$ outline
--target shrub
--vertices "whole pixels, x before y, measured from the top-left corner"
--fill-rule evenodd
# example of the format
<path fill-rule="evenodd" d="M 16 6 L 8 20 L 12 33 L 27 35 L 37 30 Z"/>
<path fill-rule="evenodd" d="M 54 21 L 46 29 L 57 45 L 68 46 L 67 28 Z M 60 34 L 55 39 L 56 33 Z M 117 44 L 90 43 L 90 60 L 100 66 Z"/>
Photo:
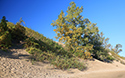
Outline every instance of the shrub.
<path fill-rule="evenodd" d="M 113 57 L 109 55 L 107 58 L 107 60 L 108 60 L 112 61 L 116 59 L 114 58 Z"/>
<path fill-rule="evenodd" d="M 119 62 L 124 65 L 125 65 L 125 62 L 121 61 Z"/>
<path fill-rule="evenodd" d="M 10 47 L 11 43 L 11 36 L 8 30 L 9 30 L 7 26 L 6 20 L 7 21 L 5 16 L 3 16 L 3 17 L 0 24 L 0 48 L 3 49 L 8 49 Z"/>
<path fill-rule="evenodd" d="M 25 28 L 21 25 L 18 23 L 15 25 L 11 23 L 6 23 L 9 25 L 7 25 L 11 34 L 12 38 L 13 43 L 14 42 L 18 42 L 18 44 L 20 40 L 21 41 L 25 39 L 26 38 L 25 33 Z"/>
<path fill-rule="evenodd" d="M 84 54 L 85 53 L 81 52 L 82 53 L 78 52 L 73 53 L 76 54 L 74 55 L 80 58 L 85 58 L 84 55 Z"/>
<path fill-rule="evenodd" d="M 85 59 L 92 59 L 91 53 L 89 52 L 85 52 Z"/>
<path fill-rule="evenodd" d="M 29 37 L 31 38 L 27 38 L 25 41 L 25 45 L 23 45 L 27 48 L 26 50 L 31 54 L 32 54 L 33 59 L 37 60 L 38 61 L 43 61 L 47 60 L 52 64 L 56 66 L 57 68 L 62 69 L 77 68 L 80 70 L 81 70 L 85 69 L 85 65 L 82 63 L 81 63 L 73 57 L 73 55 L 65 50 L 60 44 L 59 46 L 57 42 L 56 44 L 55 42 L 51 40 L 46 38 L 46 40 L 44 42 L 40 40 L 39 36 L 37 39 L 39 40 L 37 40 L 33 37 Z M 44 39 L 44 37 L 41 38 Z"/>
<path fill-rule="evenodd" d="M 0 48 L 3 49 L 8 49 L 11 45 L 11 36 L 9 32 L 10 31 L 5 31 L 3 35 L 0 36 Z"/>
<path fill-rule="evenodd" d="M 62 57 L 57 56 L 56 60 L 50 63 L 56 66 L 57 68 L 65 70 L 65 69 L 74 68 L 78 68 L 80 70 L 86 69 L 86 67 L 84 63 L 80 63 L 79 61 L 74 58 L 69 58 L 65 57 L 61 58 Z"/>
<path fill-rule="evenodd" d="M 24 41 L 26 42 L 24 46 L 27 48 L 30 47 L 40 48 L 40 44 L 39 43 L 35 38 L 31 37 L 29 38 L 28 38 Z"/>

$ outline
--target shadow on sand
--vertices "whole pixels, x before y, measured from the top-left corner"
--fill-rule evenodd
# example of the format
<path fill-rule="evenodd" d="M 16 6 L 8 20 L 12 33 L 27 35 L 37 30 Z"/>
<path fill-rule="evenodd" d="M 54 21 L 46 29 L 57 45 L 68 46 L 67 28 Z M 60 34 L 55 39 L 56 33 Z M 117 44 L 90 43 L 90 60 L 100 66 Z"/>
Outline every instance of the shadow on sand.
<path fill-rule="evenodd" d="M 22 54 L 17 52 L 19 48 L 20 49 L 24 49 L 22 45 L 20 44 L 15 44 L 17 45 L 13 45 L 10 49 L 9 47 L 10 50 L 4 51 L 0 49 L 0 57 L 4 57 L 13 59 L 23 59 L 23 58 L 27 59 L 31 59 L 31 56 L 27 54 Z M 14 49 L 14 51 L 10 51 L 13 49 Z M 21 57 L 22 58 L 20 58 L 20 57 Z"/>

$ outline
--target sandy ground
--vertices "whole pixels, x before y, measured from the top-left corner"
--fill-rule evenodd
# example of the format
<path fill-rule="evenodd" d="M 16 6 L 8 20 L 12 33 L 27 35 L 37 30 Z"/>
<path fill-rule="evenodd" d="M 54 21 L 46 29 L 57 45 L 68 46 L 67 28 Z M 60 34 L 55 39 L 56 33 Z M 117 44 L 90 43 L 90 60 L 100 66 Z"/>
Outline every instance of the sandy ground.
<path fill-rule="evenodd" d="M 120 71 L 112 71 L 108 72 L 110 71 L 104 72 L 105 71 L 97 72 L 96 72 L 89 74 L 82 75 L 78 77 L 73 77 L 76 78 L 125 78 L 125 71 L 124 71 L 118 70 Z"/>
<path fill-rule="evenodd" d="M 30 61 L 30 55 L 24 50 L 26 49 L 21 48 L 21 47 L 19 44 L 18 46 L 11 48 L 9 52 L 4 52 L 0 50 L 0 78 L 125 78 L 125 65 L 120 64 L 120 63 L 115 61 L 111 64 L 112 63 L 107 63 L 101 62 L 97 60 L 93 61 L 87 61 L 88 69 L 83 71 L 79 71 L 78 69 L 72 69 L 64 71 L 54 68 L 53 66 L 47 63 L 35 62 Z"/>

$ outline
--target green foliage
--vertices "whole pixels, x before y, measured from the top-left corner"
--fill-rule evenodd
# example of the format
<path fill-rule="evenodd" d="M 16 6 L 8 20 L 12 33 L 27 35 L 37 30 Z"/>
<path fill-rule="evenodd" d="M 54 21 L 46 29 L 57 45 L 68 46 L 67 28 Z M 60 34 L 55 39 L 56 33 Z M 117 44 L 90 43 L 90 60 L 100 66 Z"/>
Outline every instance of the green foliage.
<path fill-rule="evenodd" d="M 21 25 L 18 23 L 15 25 L 13 23 L 9 22 L 8 23 L 5 17 L 6 16 L 3 16 L 3 17 L 0 24 L 0 48 L 3 49 L 8 49 L 11 45 L 11 43 L 16 42 L 18 42 L 24 40 L 26 38 L 25 33 L 25 28 Z"/>
<path fill-rule="evenodd" d="M 90 22 L 89 19 L 83 19 L 83 16 L 79 14 L 83 11 L 83 7 L 76 7 L 76 4 L 73 2 L 71 2 L 69 8 L 68 6 L 67 14 L 66 16 L 62 10 L 60 14 L 58 17 L 59 18 L 50 25 L 52 25 L 56 27 L 57 28 L 53 30 L 57 33 L 57 37 L 56 38 L 60 41 L 65 43 L 69 51 L 75 54 L 75 56 L 77 56 L 81 58 L 87 59 L 91 59 L 92 58 L 91 55 L 92 53 L 94 56 L 94 58 L 101 60 L 103 59 L 101 58 L 106 58 L 108 56 L 108 52 L 105 46 L 107 46 L 107 43 L 108 39 L 106 39 L 102 36 L 104 35 L 99 34 L 99 30 L 97 26 L 96 25 L 96 24 Z"/>
<path fill-rule="evenodd" d="M 7 21 L 5 16 L 3 16 L 3 17 L 0 24 L 0 49 L 8 49 L 10 47 L 11 43 L 11 36 L 8 30 L 9 30 L 7 26 L 6 20 Z"/>
<path fill-rule="evenodd" d="M 113 57 L 109 55 L 107 58 L 107 60 L 108 60 L 112 61 L 116 59 L 114 58 Z"/>
<path fill-rule="evenodd" d="M 8 49 L 11 45 L 11 36 L 9 32 L 7 31 L 5 31 L 3 35 L 0 36 L 0 48 L 3 49 Z"/>
<path fill-rule="evenodd" d="M 86 53 L 80 52 L 75 52 L 74 55 L 80 58 L 88 59 L 92 59 L 91 54 L 90 52 L 84 52 Z"/>
<path fill-rule="evenodd" d="M 80 70 L 86 69 L 86 65 L 85 67 L 84 63 L 80 63 L 76 58 L 70 58 L 70 59 L 66 57 L 60 58 L 62 57 L 57 56 L 57 57 L 54 62 L 51 63 L 54 64 L 57 68 L 65 70 L 65 69 L 74 68 L 78 68 Z"/>
<path fill-rule="evenodd" d="M 72 53 L 68 52 L 60 45 L 52 40 L 45 37 L 37 32 L 34 31 L 28 28 L 26 28 L 26 34 L 29 38 L 26 39 L 25 43 L 25 47 L 26 47 L 28 52 L 31 53 L 34 59 L 40 61 L 48 60 L 51 64 L 55 65 L 57 68 L 61 69 L 76 68 L 80 69 L 81 70 L 86 68 L 84 64 L 79 62 L 79 61 L 74 58 L 76 57 L 73 57 Z"/>
<path fill-rule="evenodd" d="M 57 33 L 57 37 L 56 38 L 60 40 L 58 41 L 65 43 L 66 47 L 64 48 L 60 45 L 52 40 L 45 37 L 37 32 L 33 31 L 33 30 L 26 27 L 22 26 L 22 21 L 25 25 L 25 23 L 21 18 L 20 20 L 16 25 L 10 22 L 6 23 L 6 19 L 4 16 L 0 24 L 0 47 L 1 49 L 5 48 L 9 48 L 7 47 L 10 46 L 11 42 L 18 42 L 24 40 L 24 46 L 28 52 L 32 55 L 33 60 L 42 61 L 48 61 L 52 64 L 56 66 L 57 68 L 65 70 L 66 69 L 73 68 L 77 68 L 80 70 L 82 70 L 86 68 L 85 64 L 79 61 L 78 58 L 88 59 L 92 59 L 92 56 L 90 55 L 93 55 L 93 57 L 102 61 L 113 61 L 116 56 L 119 60 L 119 56 L 117 55 L 121 50 L 121 46 L 120 44 L 116 45 L 115 49 L 110 49 L 111 45 L 109 44 L 108 43 L 109 38 L 107 38 L 103 37 L 103 33 L 100 34 L 99 31 L 98 26 L 97 28 L 96 24 L 90 22 L 89 19 L 83 19 L 83 16 L 79 14 L 82 13 L 83 9 L 83 7 L 76 7 L 76 4 L 73 2 L 71 2 L 66 12 L 67 15 L 66 16 L 62 10 L 60 14 L 58 17 L 58 19 L 51 24 L 57 28 L 53 30 Z M 114 55 L 115 56 L 110 56 L 108 53 L 112 51 Z"/>
<path fill-rule="evenodd" d="M 68 48 L 69 51 L 76 54 L 77 55 L 79 56 L 77 57 L 87 57 L 89 56 L 85 56 L 86 54 L 84 54 L 89 52 L 93 49 L 93 45 L 88 43 L 89 41 L 88 36 L 91 35 L 91 36 L 97 33 L 94 32 L 99 30 L 98 29 L 98 28 L 87 19 L 83 19 L 83 17 L 79 14 L 83 11 L 83 7 L 76 7 L 76 4 L 73 2 L 71 2 L 69 7 L 68 8 L 66 17 L 63 11 L 61 11 L 60 15 L 59 15 L 57 20 L 56 21 L 52 21 L 54 22 L 50 25 L 56 26 L 56 29 L 53 30 L 57 33 L 57 37 L 56 38 L 60 40 L 58 41 L 64 42 Z M 79 54 L 85 55 L 83 56 L 82 56 Z M 91 56 L 89 57 L 90 59 L 91 57 Z M 80 53 L 75 53 L 78 52 Z"/>
<path fill-rule="evenodd" d="M 113 51 L 110 52 L 113 57 L 114 57 L 116 61 L 120 61 L 122 60 L 120 59 L 125 60 L 125 57 L 123 57 L 119 55 Z"/>
<path fill-rule="evenodd" d="M 12 41 L 14 42 L 18 42 L 18 44 L 20 40 L 21 41 L 25 39 L 26 38 L 25 33 L 25 28 L 21 25 L 18 23 L 15 25 L 12 23 L 8 22 L 7 25 L 9 29 L 10 35 L 11 33 Z"/>
<path fill-rule="evenodd" d="M 33 47 L 41 49 L 40 48 L 40 44 L 39 43 L 35 38 L 31 37 L 29 38 L 28 39 L 27 37 L 25 46 L 26 48 Z"/>
<path fill-rule="evenodd" d="M 122 45 L 120 44 L 116 44 L 115 48 L 113 49 L 112 50 L 117 54 L 121 52 L 123 50 L 118 48 L 122 48 Z"/>
<path fill-rule="evenodd" d="M 8 31 L 7 22 L 6 24 L 7 21 L 5 16 L 3 16 L 0 24 L 0 36 L 4 34 L 5 31 Z"/>
<path fill-rule="evenodd" d="M 58 14 L 58 19 L 52 22 L 54 23 L 50 24 L 55 27 L 57 28 L 53 30 L 57 33 L 57 37 L 56 38 L 60 41 L 64 43 L 65 43 L 66 46 L 68 51 L 74 54 L 75 56 L 86 59 L 90 59 L 92 58 L 91 55 L 92 54 L 94 58 L 98 59 L 99 60 L 104 61 L 105 59 L 110 60 L 115 60 L 108 54 L 111 50 L 111 44 L 108 44 L 109 38 L 107 38 L 103 37 L 103 32 L 99 33 L 99 30 L 97 26 L 96 25 L 96 24 L 90 22 L 89 19 L 83 19 L 83 17 L 84 16 L 80 15 L 83 11 L 83 7 L 77 7 L 75 3 L 73 2 L 71 2 L 69 7 L 68 8 L 66 12 L 67 16 L 62 10 L 59 16 Z M 118 53 L 123 50 L 119 49 L 119 48 L 123 47 L 119 44 L 117 45 L 116 46 L 114 51 L 117 53 Z"/>
<path fill-rule="evenodd" d="M 28 51 L 31 55 L 32 53 L 32 58 L 38 61 L 43 61 L 47 60 L 48 61 L 52 64 L 56 66 L 57 68 L 62 69 L 77 68 L 80 70 L 82 70 L 86 68 L 84 64 L 79 62 L 79 61 L 75 59 L 71 53 L 69 53 L 63 49 L 63 47 L 61 46 L 49 39 L 46 39 L 46 42 L 41 41 L 40 39 L 38 40 L 37 40 L 33 37 L 29 37 L 31 38 L 27 38 L 25 42 L 25 45 L 23 45 L 27 48 L 26 51 Z M 34 35 L 36 33 L 35 31 Z"/>

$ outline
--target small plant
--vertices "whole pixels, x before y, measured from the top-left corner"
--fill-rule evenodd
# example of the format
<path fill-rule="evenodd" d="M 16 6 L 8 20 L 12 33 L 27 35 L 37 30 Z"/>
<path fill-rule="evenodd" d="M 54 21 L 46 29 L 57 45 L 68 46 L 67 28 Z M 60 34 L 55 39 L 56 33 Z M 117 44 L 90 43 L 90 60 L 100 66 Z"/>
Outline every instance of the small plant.
<path fill-rule="evenodd" d="M 57 68 L 65 70 L 65 69 L 74 68 L 78 68 L 80 70 L 86 69 L 86 67 L 84 63 L 80 63 L 77 59 L 73 58 L 69 58 L 65 57 L 62 58 L 58 56 L 55 60 L 56 61 L 51 62 L 51 64 L 55 65 Z"/>
<path fill-rule="evenodd" d="M 121 64 L 125 65 L 125 62 L 124 61 L 120 61 Z"/>
<path fill-rule="evenodd" d="M 116 59 L 114 58 L 113 57 L 109 55 L 107 58 L 107 60 L 108 60 L 112 61 Z"/>

